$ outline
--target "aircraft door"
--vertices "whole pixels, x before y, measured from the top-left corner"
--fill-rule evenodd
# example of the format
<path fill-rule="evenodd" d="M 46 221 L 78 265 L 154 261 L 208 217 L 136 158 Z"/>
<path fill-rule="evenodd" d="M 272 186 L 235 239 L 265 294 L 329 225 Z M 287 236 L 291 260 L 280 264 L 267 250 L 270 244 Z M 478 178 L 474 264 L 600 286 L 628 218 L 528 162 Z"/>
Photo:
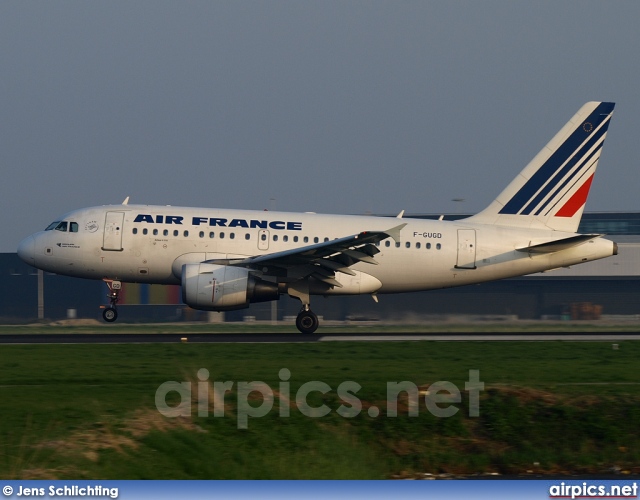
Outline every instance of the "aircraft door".
<path fill-rule="evenodd" d="M 457 262 L 455 267 L 461 269 L 476 269 L 476 232 L 472 229 L 458 229 L 458 241 Z"/>
<path fill-rule="evenodd" d="M 106 212 L 106 216 L 104 229 L 103 244 L 102 250 L 115 251 L 122 251 L 122 236 L 124 216 L 124 212 L 110 212 Z"/>
<path fill-rule="evenodd" d="M 260 230 L 258 234 L 258 246 L 259 250 L 268 250 L 269 246 L 269 231 L 267 230 Z"/>

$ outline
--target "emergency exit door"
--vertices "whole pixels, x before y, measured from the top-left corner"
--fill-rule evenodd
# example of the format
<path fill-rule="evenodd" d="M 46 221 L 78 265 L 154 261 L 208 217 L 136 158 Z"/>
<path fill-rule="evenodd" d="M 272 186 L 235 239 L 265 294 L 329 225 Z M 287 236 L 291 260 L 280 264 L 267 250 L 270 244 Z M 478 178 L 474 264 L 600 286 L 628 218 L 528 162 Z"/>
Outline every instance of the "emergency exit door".
<path fill-rule="evenodd" d="M 263 251 L 269 249 L 269 231 L 267 230 L 260 230 L 258 234 L 258 249 Z"/>
<path fill-rule="evenodd" d="M 476 232 L 472 229 L 458 229 L 458 247 L 456 268 L 463 269 L 476 269 L 475 260 L 476 262 Z"/>

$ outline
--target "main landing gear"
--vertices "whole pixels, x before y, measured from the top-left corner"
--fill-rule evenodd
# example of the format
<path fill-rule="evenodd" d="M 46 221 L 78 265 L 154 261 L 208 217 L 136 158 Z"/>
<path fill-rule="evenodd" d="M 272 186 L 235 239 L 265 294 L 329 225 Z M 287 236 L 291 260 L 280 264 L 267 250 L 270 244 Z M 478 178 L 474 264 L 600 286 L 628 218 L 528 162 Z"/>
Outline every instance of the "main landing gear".
<path fill-rule="evenodd" d="M 115 322 L 118 316 L 116 305 L 119 299 L 119 294 L 121 290 L 121 282 L 116 280 L 104 279 L 104 281 L 109 289 L 108 297 L 110 302 L 109 306 L 103 309 L 103 314 L 102 312 L 103 319 L 107 322 Z"/>
<path fill-rule="evenodd" d="M 309 279 L 304 279 L 293 283 L 286 289 L 289 296 L 297 299 L 302 303 L 302 307 L 296 319 L 296 328 L 302 333 L 314 333 L 318 328 L 318 317 L 311 310 L 309 304 L 311 303 L 309 291 Z"/>
<path fill-rule="evenodd" d="M 317 329 L 319 325 L 319 321 L 316 314 L 311 311 L 310 309 L 303 307 L 299 313 L 296 319 L 296 326 L 301 333 L 314 333 Z"/>
<path fill-rule="evenodd" d="M 302 302 L 302 307 L 296 319 L 296 326 L 301 333 L 311 334 L 317 330 L 319 323 L 317 316 L 310 309 L 309 279 L 304 279 L 289 285 L 287 292 L 290 296 L 298 299 Z"/>

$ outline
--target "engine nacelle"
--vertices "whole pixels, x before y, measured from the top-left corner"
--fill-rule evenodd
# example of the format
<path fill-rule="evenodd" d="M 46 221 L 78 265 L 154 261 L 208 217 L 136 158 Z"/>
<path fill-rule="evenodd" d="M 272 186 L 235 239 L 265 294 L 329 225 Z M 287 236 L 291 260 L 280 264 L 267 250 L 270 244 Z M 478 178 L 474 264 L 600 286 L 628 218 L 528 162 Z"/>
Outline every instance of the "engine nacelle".
<path fill-rule="evenodd" d="M 275 300 L 279 299 L 278 285 L 258 278 L 250 274 L 248 270 L 243 268 L 203 263 L 197 264 L 185 264 L 182 268 L 182 301 L 194 309 L 220 311 L 248 308 L 250 303 Z"/>

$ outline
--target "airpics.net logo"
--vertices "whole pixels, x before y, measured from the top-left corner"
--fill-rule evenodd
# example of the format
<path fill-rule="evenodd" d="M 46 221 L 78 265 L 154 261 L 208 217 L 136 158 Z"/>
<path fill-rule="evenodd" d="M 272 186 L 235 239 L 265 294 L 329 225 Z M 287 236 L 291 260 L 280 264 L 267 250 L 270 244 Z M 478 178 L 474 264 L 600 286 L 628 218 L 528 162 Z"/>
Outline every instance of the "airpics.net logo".
<path fill-rule="evenodd" d="M 260 418 L 269 414 L 277 402 L 279 417 L 290 418 L 292 409 L 309 418 L 320 418 L 328 415 L 334 410 L 323 402 L 334 390 L 329 384 L 317 380 L 303 383 L 292 395 L 291 384 L 291 371 L 285 367 L 280 370 L 278 388 L 274 389 L 263 381 L 213 381 L 209 379 L 210 373 L 205 367 L 197 371 L 197 381 L 168 381 L 161 384 L 155 392 L 155 406 L 161 414 L 167 417 L 192 417 L 195 408 L 198 417 L 209 417 L 213 407 L 213 417 L 221 418 L 232 414 L 231 407 L 235 408 L 238 429 L 247 429 L 251 418 Z M 410 381 L 386 382 L 386 396 L 384 416 L 392 418 L 398 416 L 399 401 L 403 403 L 402 413 L 406 412 L 409 417 L 418 417 L 422 400 L 427 411 L 435 417 L 446 418 L 457 414 L 463 401 L 461 389 L 449 381 L 440 381 L 421 387 Z M 355 418 L 365 410 L 369 417 L 376 418 L 382 414 L 381 405 L 365 404 L 357 395 L 363 386 L 354 381 L 344 381 L 334 388 L 340 403 L 334 412 L 344 418 Z M 485 385 L 480 379 L 479 370 L 469 370 L 469 375 L 464 387 L 468 394 L 467 400 L 469 417 L 478 417 L 480 409 L 479 396 Z M 231 399 L 235 394 L 235 402 L 230 403 L 227 399 Z"/>
<path fill-rule="evenodd" d="M 552 485 L 549 489 L 549 499 L 574 499 L 599 498 L 603 499 L 608 498 L 637 498 L 638 494 L 638 489 L 636 481 L 630 484 L 593 484 L 585 481 L 580 484 L 575 484 L 562 482 L 559 484 Z"/>

